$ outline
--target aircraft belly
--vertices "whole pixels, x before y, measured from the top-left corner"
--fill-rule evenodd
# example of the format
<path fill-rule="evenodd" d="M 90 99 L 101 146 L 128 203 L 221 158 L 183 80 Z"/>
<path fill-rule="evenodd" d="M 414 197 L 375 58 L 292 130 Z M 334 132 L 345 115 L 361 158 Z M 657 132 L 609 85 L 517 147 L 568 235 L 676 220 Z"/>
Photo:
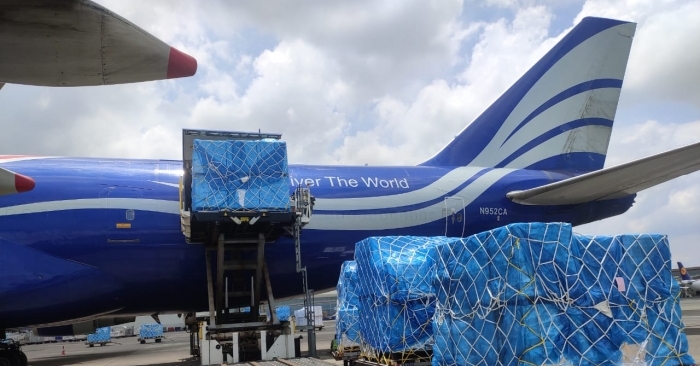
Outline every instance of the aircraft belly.
<path fill-rule="evenodd" d="M 114 277 L 95 267 L 59 258 L 27 246 L 0 239 L 0 314 L 0 327 L 10 327 L 57 322 L 62 320 L 84 317 L 116 310 L 123 306 L 120 296 L 124 288 L 123 283 Z"/>

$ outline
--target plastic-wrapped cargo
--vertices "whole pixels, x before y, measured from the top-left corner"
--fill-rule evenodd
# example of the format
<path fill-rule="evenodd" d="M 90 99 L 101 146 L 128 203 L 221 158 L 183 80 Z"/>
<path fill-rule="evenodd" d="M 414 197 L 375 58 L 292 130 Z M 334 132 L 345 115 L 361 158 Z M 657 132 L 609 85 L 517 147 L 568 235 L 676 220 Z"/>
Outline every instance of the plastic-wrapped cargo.
<path fill-rule="evenodd" d="M 596 341 L 594 347 L 601 348 L 600 343 L 608 343 L 612 346 L 622 345 L 619 351 L 608 348 L 602 349 L 600 353 L 606 353 L 610 359 L 622 359 L 622 363 L 631 363 L 639 359 L 649 365 L 664 364 L 693 364 L 693 359 L 688 353 L 688 344 L 686 335 L 682 332 L 683 326 L 679 301 L 680 288 L 672 273 L 670 247 L 666 236 L 655 234 L 629 234 L 613 236 L 597 236 L 575 235 L 571 245 L 580 247 L 581 259 L 585 263 L 584 270 L 594 274 L 597 282 L 609 304 L 612 319 L 608 319 L 609 327 L 605 327 L 600 319 L 596 319 L 596 328 L 588 327 L 585 337 Z M 578 347 L 585 348 L 586 344 L 582 341 Z M 606 330 L 595 332 L 596 329 Z"/>
<path fill-rule="evenodd" d="M 97 328 L 94 334 L 87 334 L 87 344 L 91 345 L 98 344 L 105 344 L 111 341 L 111 327 L 104 327 L 102 328 Z"/>
<path fill-rule="evenodd" d="M 279 321 L 289 321 L 289 320 L 291 316 L 291 311 L 289 306 L 281 306 L 276 308 L 276 315 Z"/>
<path fill-rule="evenodd" d="M 192 211 L 250 210 L 288 211 L 290 207 L 290 190 L 286 146 L 285 142 L 273 139 L 253 140 L 204 140 L 194 139 L 193 144 L 192 167 Z"/>
<path fill-rule="evenodd" d="M 392 237 L 370 237 L 357 243 L 355 251 L 359 283 L 361 350 L 367 357 L 379 359 L 393 353 L 401 353 L 404 358 L 417 351 L 429 350 L 433 343 L 433 331 L 430 323 L 435 310 L 435 293 L 432 283 L 435 266 L 435 247 L 462 239 L 439 237 L 425 237 L 396 236 Z"/>
<path fill-rule="evenodd" d="M 320 328 L 324 326 L 323 319 L 323 313 L 322 306 L 313 306 L 314 318 L 314 325 L 316 328 Z M 308 324 L 306 317 L 306 312 L 304 307 L 295 311 L 294 311 L 296 326 L 307 326 Z"/>
<path fill-rule="evenodd" d="M 162 338 L 163 334 L 163 325 L 155 323 L 153 324 L 143 324 L 140 326 L 139 337 L 141 340 Z"/>
<path fill-rule="evenodd" d="M 434 281 L 437 301 L 433 325 L 435 332 L 433 365 L 473 364 L 479 365 L 542 364 L 603 365 L 633 364 L 637 365 L 692 364 L 681 320 L 678 299 L 678 285 L 671 275 L 670 254 L 666 237 L 659 235 L 621 235 L 613 237 L 595 237 L 573 234 L 570 225 L 557 223 L 544 224 L 533 223 L 510 225 L 479 234 L 437 248 L 437 262 Z"/>
<path fill-rule="evenodd" d="M 360 344 L 359 308 L 360 304 L 358 290 L 359 283 L 357 271 L 357 263 L 354 261 L 347 261 L 342 264 L 337 287 L 338 300 L 337 301 L 336 336 L 340 348 L 356 346 Z"/>
<path fill-rule="evenodd" d="M 460 360 L 475 364 L 508 364 L 514 361 L 539 364 L 557 363 L 561 357 L 568 323 L 559 310 L 563 302 L 587 301 L 585 290 L 575 286 L 579 269 L 569 252 L 568 244 L 571 236 L 570 227 L 563 224 L 550 224 L 543 226 L 525 224 L 508 226 L 479 234 L 438 247 L 435 283 L 437 298 L 435 330 L 436 334 L 435 358 L 438 364 L 450 364 L 447 359 Z M 478 330 L 482 336 L 474 336 L 474 330 Z M 441 325 L 446 319 L 448 326 Z"/>

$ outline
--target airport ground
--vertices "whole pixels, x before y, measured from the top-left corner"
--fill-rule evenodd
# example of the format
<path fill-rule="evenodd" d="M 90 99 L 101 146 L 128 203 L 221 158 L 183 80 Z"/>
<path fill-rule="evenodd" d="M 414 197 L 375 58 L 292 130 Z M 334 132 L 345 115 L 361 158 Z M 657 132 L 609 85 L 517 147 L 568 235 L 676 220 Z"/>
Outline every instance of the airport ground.
<path fill-rule="evenodd" d="M 135 337 L 114 339 L 112 343 L 103 346 L 89 347 L 81 342 L 50 343 L 24 346 L 23 349 L 27 355 L 31 366 L 67 366 L 71 365 L 92 366 L 144 366 L 148 365 L 161 366 L 192 366 L 199 365 L 198 360 L 189 356 L 189 335 L 185 332 L 170 332 L 165 334 L 166 338 L 160 343 L 151 342 L 141 345 Z M 690 348 L 690 353 L 696 360 L 700 360 L 700 297 L 681 300 L 681 306 Z M 316 332 L 316 344 L 318 357 L 328 364 L 338 364 L 342 365 L 342 361 L 334 361 L 330 354 L 330 345 L 335 333 L 335 321 L 325 321 L 323 330 Z M 308 349 L 306 332 L 296 332 L 296 336 L 302 335 L 301 347 L 302 355 L 306 355 Z M 324 364 L 315 361 L 315 365 Z M 65 355 L 61 354 L 65 348 Z"/>
<path fill-rule="evenodd" d="M 183 331 L 165 333 L 165 338 L 160 344 L 152 341 L 140 345 L 136 337 L 119 338 L 104 346 L 89 347 L 82 342 L 65 342 L 28 345 L 21 348 L 27 354 L 30 366 L 67 366 L 71 365 L 92 366 L 144 366 L 148 365 L 161 366 L 192 366 L 199 365 L 199 361 L 189 356 L 189 334 Z M 318 357 L 332 364 L 343 364 L 332 359 L 330 352 L 330 345 L 335 333 L 335 321 L 325 321 L 323 330 L 316 332 Z M 302 336 L 301 345 L 302 355 L 306 355 L 308 349 L 306 332 L 296 332 L 296 336 Z M 64 350 L 66 355 L 61 355 Z"/>

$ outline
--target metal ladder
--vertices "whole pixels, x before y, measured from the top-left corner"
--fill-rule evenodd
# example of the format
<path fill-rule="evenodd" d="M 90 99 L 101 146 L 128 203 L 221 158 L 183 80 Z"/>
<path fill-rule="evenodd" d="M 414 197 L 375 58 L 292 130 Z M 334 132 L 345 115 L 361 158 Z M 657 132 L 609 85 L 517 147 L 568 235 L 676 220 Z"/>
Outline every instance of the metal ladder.
<path fill-rule="evenodd" d="M 311 291 L 308 287 L 308 276 L 306 267 L 302 267 L 301 256 L 301 228 L 309 221 L 303 222 L 310 217 L 313 204 L 313 200 L 308 189 L 297 187 L 294 194 L 295 200 L 298 204 L 296 209 L 300 213 L 293 228 L 293 236 L 295 240 L 296 271 L 302 275 L 302 286 L 304 297 L 304 307 L 308 330 L 307 336 L 309 357 L 317 357 L 316 348 L 315 319 Z"/>

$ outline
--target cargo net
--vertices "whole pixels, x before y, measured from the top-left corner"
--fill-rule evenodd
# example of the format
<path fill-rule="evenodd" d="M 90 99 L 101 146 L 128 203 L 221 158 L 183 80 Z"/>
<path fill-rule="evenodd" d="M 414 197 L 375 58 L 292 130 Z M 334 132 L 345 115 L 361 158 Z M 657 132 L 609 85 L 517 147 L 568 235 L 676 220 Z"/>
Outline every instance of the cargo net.
<path fill-rule="evenodd" d="M 434 342 L 431 321 L 435 311 L 435 292 L 432 285 L 432 280 L 436 262 L 436 246 L 458 240 L 441 237 L 402 237 L 374 237 L 366 239 L 356 244 L 355 257 L 357 264 L 360 311 L 359 324 L 361 339 L 361 355 L 373 361 L 390 364 L 429 360 L 432 346 Z"/>
<path fill-rule="evenodd" d="M 655 235 L 585 236 L 573 234 L 568 224 L 514 224 L 436 247 L 434 287 L 437 298 L 432 326 L 434 332 L 433 365 L 690 365 L 695 363 L 688 352 L 688 342 L 683 330 L 679 300 L 680 287 L 671 274 L 670 250 L 665 236 Z"/>
<path fill-rule="evenodd" d="M 360 324 L 359 301 L 357 269 L 357 265 L 355 261 L 345 261 L 342 266 L 337 286 L 337 292 L 338 296 L 337 303 L 337 312 L 336 339 L 338 343 L 338 349 L 342 352 L 346 350 L 358 350 L 360 343 Z"/>
<path fill-rule="evenodd" d="M 290 194 L 287 159 L 286 144 L 281 141 L 268 139 L 253 141 L 240 140 L 220 141 L 195 139 L 193 144 L 192 167 L 192 211 L 250 210 L 287 211 L 290 207 Z"/>

